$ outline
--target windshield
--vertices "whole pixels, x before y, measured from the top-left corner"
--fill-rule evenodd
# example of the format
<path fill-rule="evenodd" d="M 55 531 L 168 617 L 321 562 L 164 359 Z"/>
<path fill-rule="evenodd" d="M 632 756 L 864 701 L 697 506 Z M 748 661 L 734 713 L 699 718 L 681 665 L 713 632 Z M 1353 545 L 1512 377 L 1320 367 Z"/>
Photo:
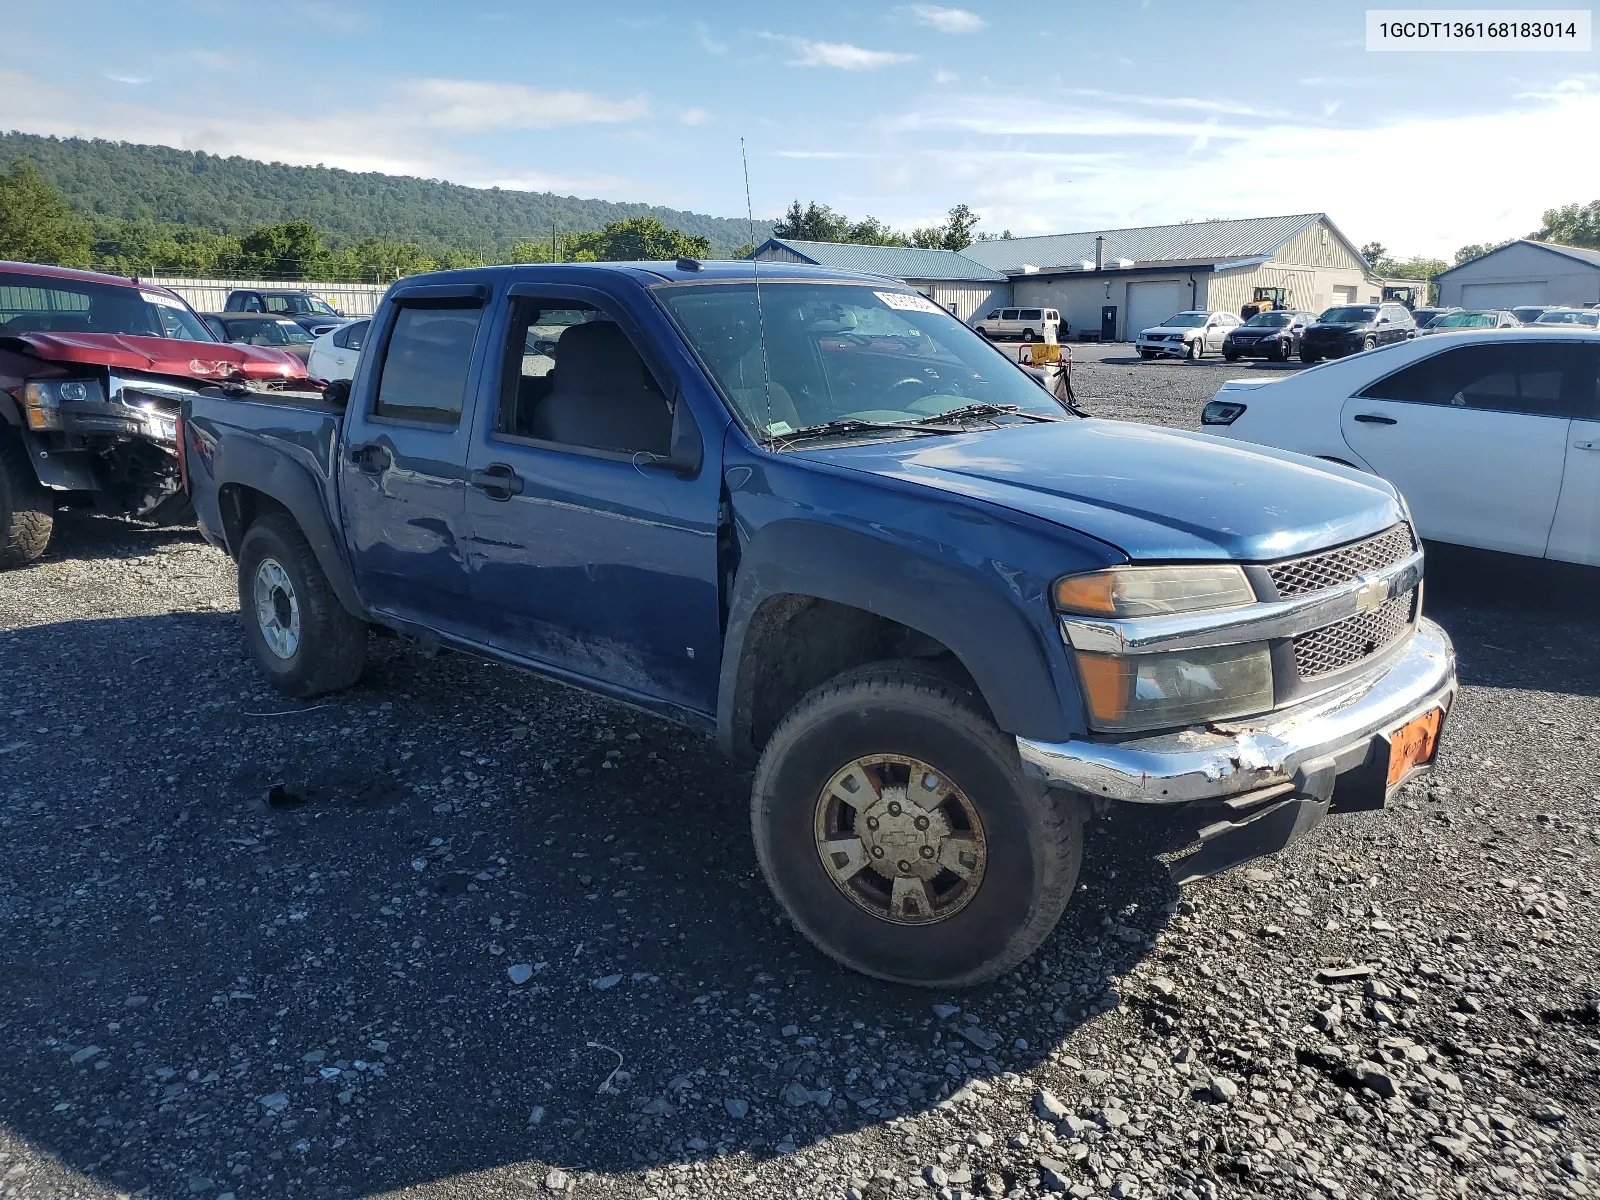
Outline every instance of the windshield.
<path fill-rule="evenodd" d="M 1283 311 L 1268 311 L 1256 314 L 1243 323 L 1247 327 L 1269 327 L 1273 328 L 1282 327 L 1291 323 L 1297 314 Z"/>
<path fill-rule="evenodd" d="M 1200 312 L 1185 312 L 1177 314 L 1162 322 L 1162 327 L 1173 328 L 1190 328 L 1204 325 L 1208 317 L 1208 313 Z"/>
<path fill-rule="evenodd" d="M 1327 324 L 1355 324 L 1370 321 L 1377 313 L 1376 306 L 1346 306 L 1333 308 L 1326 311 L 1318 318 L 1319 322 Z"/>
<path fill-rule="evenodd" d="M 1429 328 L 1466 328 L 1489 327 L 1496 325 L 1497 319 L 1493 313 L 1458 312 L 1437 317 L 1430 322 Z"/>
<path fill-rule="evenodd" d="M 188 306 L 174 296 L 132 287 L 44 276 L 6 273 L 0 276 L 0 335 L 33 332 L 98 333 L 167 338 L 212 343 L 218 340 Z"/>
<path fill-rule="evenodd" d="M 751 428 L 777 438 L 800 429 L 840 420 L 907 422 L 928 418 L 976 403 L 1016 406 L 1020 411 L 1050 417 L 1064 417 L 1062 406 L 981 336 L 931 301 L 919 295 L 861 284 L 771 283 L 760 286 L 760 312 L 752 283 L 665 286 L 657 292 L 724 394 Z"/>
<path fill-rule="evenodd" d="M 1600 326 L 1600 311 L 1547 311 L 1537 319 L 1536 324 L 1579 324 L 1589 326 Z"/>
<path fill-rule="evenodd" d="M 266 321 L 233 321 L 228 324 L 229 333 L 232 339 L 254 345 L 275 346 L 311 344 L 315 339 L 298 324 L 289 320 L 270 320 Z"/>

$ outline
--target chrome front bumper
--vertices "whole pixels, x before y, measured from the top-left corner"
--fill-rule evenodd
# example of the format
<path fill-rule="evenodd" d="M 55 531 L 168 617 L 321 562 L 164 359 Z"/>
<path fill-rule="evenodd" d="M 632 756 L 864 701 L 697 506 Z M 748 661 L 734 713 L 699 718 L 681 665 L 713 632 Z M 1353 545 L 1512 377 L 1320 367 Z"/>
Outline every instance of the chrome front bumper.
<path fill-rule="evenodd" d="M 1048 784 L 1127 802 L 1169 805 L 1220 799 L 1292 782 L 1301 768 L 1317 760 L 1341 756 L 1436 706 L 1448 712 L 1457 691 L 1454 649 L 1448 636 L 1437 624 L 1423 617 L 1405 652 L 1379 675 L 1328 696 L 1258 718 L 1216 723 L 1205 727 L 1115 743 L 1075 740 L 1055 744 L 1017 738 L 1022 764 L 1029 775 Z"/>

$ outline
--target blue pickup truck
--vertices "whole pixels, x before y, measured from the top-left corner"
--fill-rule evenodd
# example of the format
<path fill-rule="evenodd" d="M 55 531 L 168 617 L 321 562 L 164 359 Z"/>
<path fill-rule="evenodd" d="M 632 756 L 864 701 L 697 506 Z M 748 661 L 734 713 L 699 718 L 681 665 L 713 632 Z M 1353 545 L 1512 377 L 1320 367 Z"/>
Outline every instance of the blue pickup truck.
<path fill-rule="evenodd" d="M 775 895 L 802 934 L 841 963 L 881 978 L 935 987 L 977 983 L 1019 964 L 1049 936 L 1077 884 L 1085 820 L 1114 804 L 1179 809 L 1200 845 L 1175 868 L 1180 879 L 1203 877 L 1282 847 L 1333 811 L 1381 808 L 1394 787 L 1430 764 L 1457 685 L 1451 642 L 1421 611 L 1422 555 L 1402 499 L 1388 483 L 1346 468 L 1194 434 L 1082 417 L 941 307 L 896 281 L 811 267 L 679 262 L 495 267 L 409 277 L 388 290 L 347 397 L 197 395 L 183 405 L 181 461 L 204 534 L 236 559 L 245 634 L 258 665 L 280 690 L 302 698 L 355 684 L 374 625 L 511 663 L 701 729 L 753 768 L 754 851 Z"/>

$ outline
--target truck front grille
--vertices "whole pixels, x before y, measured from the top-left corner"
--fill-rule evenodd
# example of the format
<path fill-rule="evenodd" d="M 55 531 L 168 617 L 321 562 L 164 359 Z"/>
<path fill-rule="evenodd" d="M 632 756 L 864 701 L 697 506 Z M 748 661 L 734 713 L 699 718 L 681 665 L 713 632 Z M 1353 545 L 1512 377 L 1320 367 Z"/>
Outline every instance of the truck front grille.
<path fill-rule="evenodd" d="M 1347 584 L 1368 573 L 1384 569 L 1409 557 L 1415 549 L 1415 541 L 1409 524 L 1402 522 L 1372 537 L 1340 547 L 1268 565 L 1267 570 L 1280 598 L 1289 598 Z"/>
<path fill-rule="evenodd" d="M 1294 638 L 1294 651 L 1297 673 L 1303 679 L 1313 679 L 1359 662 L 1377 653 L 1402 635 L 1413 621 L 1417 592 L 1413 590 L 1391 598 L 1377 610 L 1357 615 Z"/>

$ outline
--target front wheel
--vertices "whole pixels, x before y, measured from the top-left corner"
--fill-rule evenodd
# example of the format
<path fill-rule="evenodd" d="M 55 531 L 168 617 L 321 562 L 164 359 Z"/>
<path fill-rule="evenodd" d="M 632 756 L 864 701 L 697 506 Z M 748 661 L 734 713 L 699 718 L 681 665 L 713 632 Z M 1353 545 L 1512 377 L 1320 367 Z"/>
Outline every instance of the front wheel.
<path fill-rule="evenodd" d="M 988 339 L 989 335 L 985 327 L 981 326 L 978 326 L 975 331 L 981 337 Z"/>
<path fill-rule="evenodd" d="M 1154 352 L 1148 349 L 1140 348 L 1138 351 L 1140 357 L 1147 360 L 1154 358 Z"/>
<path fill-rule="evenodd" d="M 1203 338 L 1197 337 L 1190 340 L 1187 347 L 1187 356 L 1190 361 L 1199 361 L 1203 356 L 1204 351 Z"/>
<path fill-rule="evenodd" d="M 931 668 L 908 661 L 861 667 L 813 689 L 779 725 L 761 756 L 752 796 L 752 830 L 757 855 L 768 884 L 798 930 L 823 952 L 853 970 L 894 982 L 929 987 L 970 986 L 997 977 L 1032 955 L 1053 930 L 1076 885 L 1083 850 L 1083 809 L 1072 797 L 1053 793 L 1024 776 L 1013 740 L 1000 732 L 973 693 Z"/>
<path fill-rule="evenodd" d="M 303 698 L 339 690 L 357 682 L 365 665 L 367 625 L 344 609 L 299 527 L 286 513 L 272 512 L 254 521 L 241 541 L 238 569 L 240 606 L 249 645 L 256 662 L 273 686 L 286 695 Z"/>
<path fill-rule="evenodd" d="M 1030 329 L 1026 329 L 1022 332 L 1021 341 L 1025 343 L 1031 343 L 1034 339 L 1034 331 Z"/>
<path fill-rule="evenodd" d="M 1364 351 L 1369 351 L 1375 348 L 1377 343 L 1376 338 L 1372 335 L 1367 335 L 1363 340 L 1361 349 Z"/>
<path fill-rule="evenodd" d="M 1241 357 L 1237 352 L 1224 350 L 1223 355 L 1225 361 L 1232 363 L 1237 361 Z"/>
<path fill-rule="evenodd" d="M 52 535 L 54 520 L 54 503 L 47 489 L 40 485 L 20 435 L 0 422 L 0 569 L 23 565 L 42 557 Z"/>
<path fill-rule="evenodd" d="M 1320 360 L 1321 355 L 1302 349 L 1299 354 L 1300 362 L 1307 364 L 1314 364 Z"/>

